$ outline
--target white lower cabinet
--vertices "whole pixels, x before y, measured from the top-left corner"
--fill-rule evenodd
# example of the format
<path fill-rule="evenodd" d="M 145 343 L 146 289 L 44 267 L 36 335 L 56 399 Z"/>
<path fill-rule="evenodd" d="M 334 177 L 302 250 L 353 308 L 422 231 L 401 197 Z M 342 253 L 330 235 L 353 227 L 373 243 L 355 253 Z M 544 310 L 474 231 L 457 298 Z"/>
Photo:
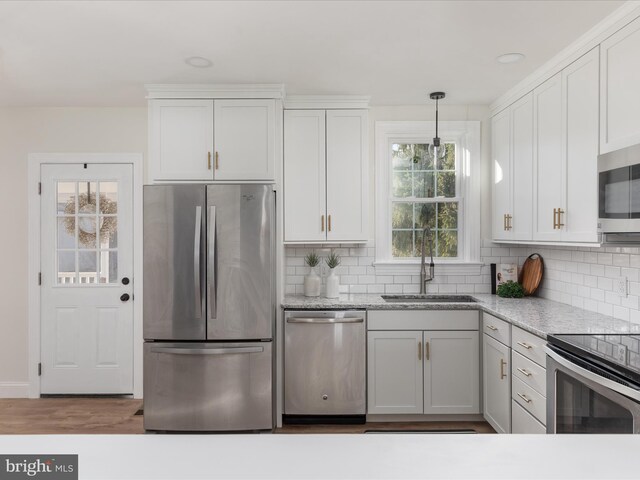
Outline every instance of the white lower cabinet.
<path fill-rule="evenodd" d="M 510 348 L 484 333 L 483 338 L 483 383 L 484 417 L 498 433 L 511 433 L 511 383 L 510 360 Z"/>
<path fill-rule="evenodd" d="M 479 346 L 478 331 L 368 331 L 368 414 L 470 414 L 479 413 L 479 373 Z"/>
<path fill-rule="evenodd" d="M 546 434 L 546 427 L 537 420 L 514 400 L 512 400 L 512 433 L 517 434 Z"/>

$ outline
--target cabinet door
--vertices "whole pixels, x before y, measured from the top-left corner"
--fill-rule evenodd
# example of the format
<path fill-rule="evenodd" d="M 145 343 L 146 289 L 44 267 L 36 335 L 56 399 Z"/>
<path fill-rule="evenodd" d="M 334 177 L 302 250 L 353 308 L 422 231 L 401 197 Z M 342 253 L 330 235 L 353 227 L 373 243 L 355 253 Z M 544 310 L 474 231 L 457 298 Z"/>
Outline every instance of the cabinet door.
<path fill-rule="evenodd" d="M 216 153 L 215 166 L 215 180 L 250 180 L 273 181 L 275 169 L 275 100 L 237 99 L 231 100 L 215 100 L 214 106 L 215 114 L 215 125 L 214 136 Z"/>
<path fill-rule="evenodd" d="M 512 166 L 511 178 L 512 184 L 512 207 L 511 232 L 513 240 L 532 240 L 533 186 L 533 93 L 531 92 L 516 102 L 510 107 L 511 111 Z"/>
<path fill-rule="evenodd" d="M 325 110 L 286 110 L 284 114 L 284 236 L 285 242 L 326 241 L 326 212 L 325 141 Z"/>
<path fill-rule="evenodd" d="M 598 93 L 599 89 L 599 50 L 595 48 L 563 70 L 562 75 L 566 137 L 566 174 L 567 204 L 566 212 L 561 218 L 564 225 L 563 240 L 579 242 L 597 242 L 598 202 L 598 176 L 597 172 L 599 113 Z"/>
<path fill-rule="evenodd" d="M 368 331 L 368 360 L 367 364 L 368 372 L 368 414 L 423 414 L 423 370 L 422 349 L 423 331 Z"/>
<path fill-rule="evenodd" d="M 511 383 L 510 360 L 510 349 L 484 333 L 483 338 L 483 383 L 484 417 L 498 433 L 510 433 L 511 429 Z"/>
<path fill-rule="evenodd" d="M 635 144 L 640 143 L 640 84 L 640 17 L 617 32 L 601 43 L 601 74 L 600 97 L 601 104 L 600 113 L 601 117 L 600 148 L 600 153 L 605 153 Z"/>
<path fill-rule="evenodd" d="M 533 240 L 561 240 L 562 230 L 556 227 L 556 213 L 557 209 L 565 210 L 565 186 L 566 164 L 563 150 L 562 99 L 562 74 L 558 73 L 533 91 L 534 113 L 534 189 L 533 206 L 534 210 L 533 219 Z M 597 192 L 594 186 L 593 193 Z"/>
<path fill-rule="evenodd" d="M 424 414 L 475 414 L 480 413 L 480 398 L 479 379 L 480 375 L 479 340 L 478 331 L 424 331 Z"/>
<path fill-rule="evenodd" d="M 493 225 L 492 232 L 494 240 L 505 240 L 511 238 L 511 233 L 507 228 L 507 224 L 506 215 L 511 212 L 511 190 L 510 135 L 510 119 L 509 110 L 508 108 L 495 115 L 492 119 L 492 159 L 493 181 L 492 195 L 493 213 Z"/>
<path fill-rule="evenodd" d="M 150 132 L 149 137 L 150 171 L 152 180 L 168 181 L 173 180 L 213 180 L 212 166 L 210 158 L 213 151 L 213 125 L 214 121 L 213 100 L 149 100 L 149 118 Z"/>
<path fill-rule="evenodd" d="M 368 147 L 367 133 L 368 129 L 368 116 L 366 110 L 328 110 L 326 114 L 327 138 L 327 241 L 366 241 L 368 237 Z"/>

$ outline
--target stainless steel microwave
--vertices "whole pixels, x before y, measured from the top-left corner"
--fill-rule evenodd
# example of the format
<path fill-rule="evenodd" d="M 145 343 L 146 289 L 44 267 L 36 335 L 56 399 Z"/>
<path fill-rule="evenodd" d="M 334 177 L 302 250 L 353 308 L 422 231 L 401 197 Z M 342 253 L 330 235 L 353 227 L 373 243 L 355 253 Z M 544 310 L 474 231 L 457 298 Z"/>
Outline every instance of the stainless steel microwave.
<path fill-rule="evenodd" d="M 598 190 L 599 227 L 601 232 L 607 236 L 610 241 L 623 240 L 640 242 L 640 144 L 598 156 Z"/>

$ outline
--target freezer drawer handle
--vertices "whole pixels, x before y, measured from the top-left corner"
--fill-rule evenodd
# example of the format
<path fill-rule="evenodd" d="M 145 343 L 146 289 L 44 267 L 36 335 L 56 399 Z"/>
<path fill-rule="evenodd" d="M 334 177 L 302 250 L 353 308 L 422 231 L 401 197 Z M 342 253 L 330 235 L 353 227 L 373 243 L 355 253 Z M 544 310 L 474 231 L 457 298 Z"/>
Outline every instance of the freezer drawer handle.
<path fill-rule="evenodd" d="M 355 317 L 353 318 L 288 318 L 286 323 L 307 323 L 326 324 L 349 323 L 364 323 L 364 317 Z"/>
<path fill-rule="evenodd" d="M 260 353 L 264 351 L 264 347 L 252 347 L 208 348 L 186 348 L 164 347 L 157 347 L 155 348 L 151 348 L 151 353 L 163 353 L 183 355 L 216 355 L 229 354 L 252 353 Z"/>
<path fill-rule="evenodd" d="M 200 275 L 201 270 L 200 265 L 200 244 L 202 215 L 201 206 L 196 206 L 195 218 L 194 251 L 194 282 L 195 304 L 196 318 L 201 318 L 202 314 L 201 290 Z"/>

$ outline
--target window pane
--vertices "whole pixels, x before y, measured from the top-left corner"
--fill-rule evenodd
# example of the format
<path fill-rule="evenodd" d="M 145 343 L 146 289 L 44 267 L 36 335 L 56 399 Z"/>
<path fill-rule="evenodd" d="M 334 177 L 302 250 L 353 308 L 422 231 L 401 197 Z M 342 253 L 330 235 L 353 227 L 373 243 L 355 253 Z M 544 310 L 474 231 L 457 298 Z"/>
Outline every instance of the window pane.
<path fill-rule="evenodd" d="M 76 182 L 57 182 L 57 212 L 60 214 L 69 214 L 71 215 L 75 213 Z"/>
<path fill-rule="evenodd" d="M 74 284 L 76 277 L 75 251 L 62 251 L 57 253 L 57 262 L 58 260 L 57 269 L 58 275 L 57 284 Z"/>
<path fill-rule="evenodd" d="M 431 247 L 433 250 L 433 256 L 435 257 L 437 256 L 435 231 L 432 231 L 431 239 L 427 238 L 425 241 L 425 255 L 430 257 L 430 241 L 431 243 Z M 421 257 L 422 253 L 422 248 L 423 230 L 415 230 L 415 257 Z"/>
<path fill-rule="evenodd" d="M 84 249 L 96 249 L 97 218 L 94 214 L 90 216 L 80 216 L 76 217 L 78 224 L 78 236 L 79 248 Z"/>
<path fill-rule="evenodd" d="M 392 166 L 394 170 L 410 170 L 411 168 L 413 153 L 411 145 L 403 144 L 392 144 Z"/>
<path fill-rule="evenodd" d="M 95 284 L 97 277 L 97 253 L 94 249 L 90 251 L 80 251 L 78 255 L 79 269 L 79 279 L 81 284 Z"/>
<path fill-rule="evenodd" d="M 434 172 L 414 172 L 414 196 L 420 198 L 432 198 L 435 196 L 434 187 Z"/>
<path fill-rule="evenodd" d="M 100 268 L 99 283 L 103 284 L 108 283 L 112 284 L 118 282 L 117 257 L 117 251 L 100 251 Z"/>
<path fill-rule="evenodd" d="M 99 186 L 100 198 L 100 213 L 107 214 L 117 214 L 117 182 L 100 182 Z"/>
<path fill-rule="evenodd" d="M 447 231 L 437 230 L 437 257 L 457 257 L 458 243 L 458 238 L 457 231 Z"/>
<path fill-rule="evenodd" d="M 428 144 L 413 144 L 414 150 L 414 170 L 434 170 L 433 162 L 428 152 Z"/>
<path fill-rule="evenodd" d="M 438 203 L 437 229 L 458 229 L 458 203 Z"/>
<path fill-rule="evenodd" d="M 438 172 L 437 177 L 437 196 L 442 197 L 455 197 L 455 172 Z"/>
<path fill-rule="evenodd" d="M 401 198 L 404 197 L 408 197 L 412 196 L 411 172 L 393 172 L 392 196 Z"/>
<path fill-rule="evenodd" d="M 413 218 L 413 203 L 405 203 L 395 202 L 391 205 L 393 206 L 392 213 L 392 228 L 396 229 L 401 228 L 405 228 L 409 229 L 412 228 Z"/>
<path fill-rule="evenodd" d="M 100 243 L 101 248 L 117 248 L 117 216 L 100 216 L 100 222 L 101 226 L 100 231 Z"/>
<path fill-rule="evenodd" d="M 437 166 L 438 170 L 455 170 L 455 144 L 451 143 L 446 143 L 442 145 L 445 147 L 446 153 L 444 159 L 438 161 L 438 165 Z"/>
<path fill-rule="evenodd" d="M 75 223 L 75 217 L 58 217 L 57 222 L 57 249 L 71 249 L 76 248 Z"/>
<path fill-rule="evenodd" d="M 413 256 L 413 232 L 409 230 L 410 231 L 392 231 L 392 255 L 395 257 L 409 257 Z"/>
<path fill-rule="evenodd" d="M 436 205 L 431 203 L 426 204 L 424 203 L 415 203 L 415 217 L 413 228 L 422 229 L 428 226 L 433 229 L 436 228 Z"/>
<path fill-rule="evenodd" d="M 97 182 L 78 182 L 78 214 L 96 214 L 96 196 Z"/>

